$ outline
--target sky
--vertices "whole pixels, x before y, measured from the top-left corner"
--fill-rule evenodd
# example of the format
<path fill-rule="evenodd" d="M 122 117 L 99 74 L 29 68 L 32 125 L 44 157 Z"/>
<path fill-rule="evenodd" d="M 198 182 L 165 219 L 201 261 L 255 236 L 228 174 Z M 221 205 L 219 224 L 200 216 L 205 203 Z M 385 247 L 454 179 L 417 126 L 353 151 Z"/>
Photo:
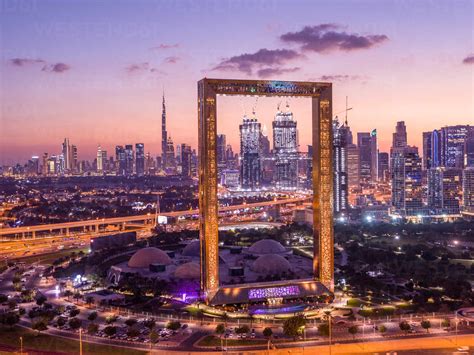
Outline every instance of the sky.
<path fill-rule="evenodd" d="M 168 131 L 175 143 L 187 143 L 197 147 L 197 81 L 205 77 L 215 78 L 329 81 L 333 83 L 333 113 L 344 111 L 345 97 L 349 96 L 349 123 L 353 133 L 378 129 L 380 151 L 388 151 L 396 122 L 404 119 L 407 126 L 409 144 L 421 146 L 421 132 L 453 124 L 474 124 L 474 2 L 467 0 L 326 1 L 280 0 L 267 1 L 237 0 L 210 1 L 200 0 L 167 1 L 137 0 L 96 1 L 0 0 L 0 113 L 0 164 L 24 162 L 33 155 L 57 154 L 65 136 L 78 147 L 79 159 L 94 159 L 98 143 L 111 154 L 116 145 L 144 142 L 146 151 L 156 156 L 161 151 L 161 101 L 164 90 L 167 104 Z M 238 152 L 238 126 L 244 114 L 251 114 L 254 108 L 258 118 L 270 129 L 279 99 L 218 97 L 218 132 L 228 134 L 228 140 Z M 311 142 L 310 100 L 293 99 L 288 102 L 298 122 L 301 151 Z"/>

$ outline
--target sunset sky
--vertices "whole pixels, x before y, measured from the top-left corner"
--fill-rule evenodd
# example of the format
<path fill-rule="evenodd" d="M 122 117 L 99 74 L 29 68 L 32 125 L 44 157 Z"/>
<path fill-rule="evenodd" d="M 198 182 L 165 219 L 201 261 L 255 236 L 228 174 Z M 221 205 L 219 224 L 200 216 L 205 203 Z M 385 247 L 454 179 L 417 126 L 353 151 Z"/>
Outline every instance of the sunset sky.
<path fill-rule="evenodd" d="M 0 25 L 1 75 L 0 164 L 24 162 L 32 155 L 59 153 L 62 140 L 67 137 L 78 146 L 79 159 L 93 159 L 98 143 L 111 154 L 116 144 L 145 143 L 145 149 L 155 155 L 160 153 L 161 125 L 161 97 L 164 88 L 167 102 L 168 131 L 175 143 L 197 144 L 197 81 L 204 77 L 333 81 L 334 113 L 344 110 L 346 94 L 353 109 L 348 117 L 352 132 L 378 130 L 381 151 L 388 151 L 396 121 L 404 120 L 408 128 L 408 143 L 421 146 L 421 132 L 452 124 L 474 124 L 474 16 L 473 1 L 403 1 L 336 1 L 224 1 L 189 0 L 185 1 L 95 1 L 1 0 Z M 250 114 L 255 105 L 258 117 L 270 130 L 278 99 L 225 97 L 218 100 L 218 131 L 227 134 L 236 151 L 238 147 L 238 125 L 244 113 Z M 310 100 L 294 99 L 288 102 L 298 121 L 300 143 L 303 151 L 310 140 Z"/>

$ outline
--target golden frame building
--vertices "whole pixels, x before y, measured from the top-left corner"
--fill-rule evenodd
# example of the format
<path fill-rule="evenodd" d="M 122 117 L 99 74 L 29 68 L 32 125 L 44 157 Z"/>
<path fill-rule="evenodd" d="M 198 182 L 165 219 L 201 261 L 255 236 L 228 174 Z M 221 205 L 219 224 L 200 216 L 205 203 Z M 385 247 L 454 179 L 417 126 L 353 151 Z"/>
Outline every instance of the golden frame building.
<path fill-rule="evenodd" d="M 198 82 L 198 107 L 199 193 L 201 268 L 201 290 L 207 302 L 212 304 L 214 298 L 222 299 L 222 293 L 238 296 L 244 289 L 237 286 L 219 288 L 218 212 L 217 181 L 217 95 L 275 96 L 310 97 L 312 102 L 312 127 L 313 163 L 313 226 L 314 248 L 312 289 L 328 288 L 332 293 L 334 286 L 334 260 L 333 215 L 332 108 L 332 84 L 319 82 L 291 82 L 285 81 L 210 79 L 204 78 Z M 293 284 L 304 283 L 308 284 L 308 280 L 294 280 Z"/>

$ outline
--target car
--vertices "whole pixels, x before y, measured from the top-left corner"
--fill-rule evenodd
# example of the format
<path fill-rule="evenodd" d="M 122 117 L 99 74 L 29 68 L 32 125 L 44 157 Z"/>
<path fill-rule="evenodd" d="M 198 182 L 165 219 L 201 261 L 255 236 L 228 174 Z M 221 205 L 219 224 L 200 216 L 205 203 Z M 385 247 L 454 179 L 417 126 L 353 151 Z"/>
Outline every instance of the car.
<path fill-rule="evenodd" d="M 456 349 L 459 351 L 464 352 L 468 352 L 470 349 L 470 347 L 468 346 L 461 346 Z"/>

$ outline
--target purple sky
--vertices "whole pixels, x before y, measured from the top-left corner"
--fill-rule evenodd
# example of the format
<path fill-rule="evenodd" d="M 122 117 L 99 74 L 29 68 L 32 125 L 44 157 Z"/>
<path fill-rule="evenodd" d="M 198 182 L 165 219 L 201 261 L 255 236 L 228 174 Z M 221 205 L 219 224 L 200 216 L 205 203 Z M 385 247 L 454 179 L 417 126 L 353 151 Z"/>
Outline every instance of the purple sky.
<path fill-rule="evenodd" d="M 79 159 L 92 159 L 99 143 L 111 153 L 116 144 L 144 142 L 146 149 L 154 155 L 160 152 L 161 95 L 164 87 L 168 104 L 168 131 L 176 143 L 188 142 L 196 148 L 197 138 L 196 82 L 203 77 L 333 81 L 334 113 L 344 109 L 346 94 L 353 109 L 348 119 L 353 132 L 378 129 L 381 149 L 388 150 L 396 121 L 406 120 L 410 143 L 420 145 L 421 132 L 449 124 L 474 123 L 474 88 L 473 1 L 467 1 L 267 1 L 88 1 L 6 0 L 0 2 L 1 54 L 1 80 L 0 163 L 14 163 L 45 152 L 58 153 L 64 136 L 79 147 Z M 238 125 L 244 112 L 251 113 L 256 99 L 219 98 L 219 131 L 229 135 L 228 141 L 237 149 Z M 289 103 L 297 118 L 302 149 L 310 140 L 309 100 L 294 100 Z M 257 116 L 269 127 L 279 99 L 260 99 L 257 105 Z"/>

